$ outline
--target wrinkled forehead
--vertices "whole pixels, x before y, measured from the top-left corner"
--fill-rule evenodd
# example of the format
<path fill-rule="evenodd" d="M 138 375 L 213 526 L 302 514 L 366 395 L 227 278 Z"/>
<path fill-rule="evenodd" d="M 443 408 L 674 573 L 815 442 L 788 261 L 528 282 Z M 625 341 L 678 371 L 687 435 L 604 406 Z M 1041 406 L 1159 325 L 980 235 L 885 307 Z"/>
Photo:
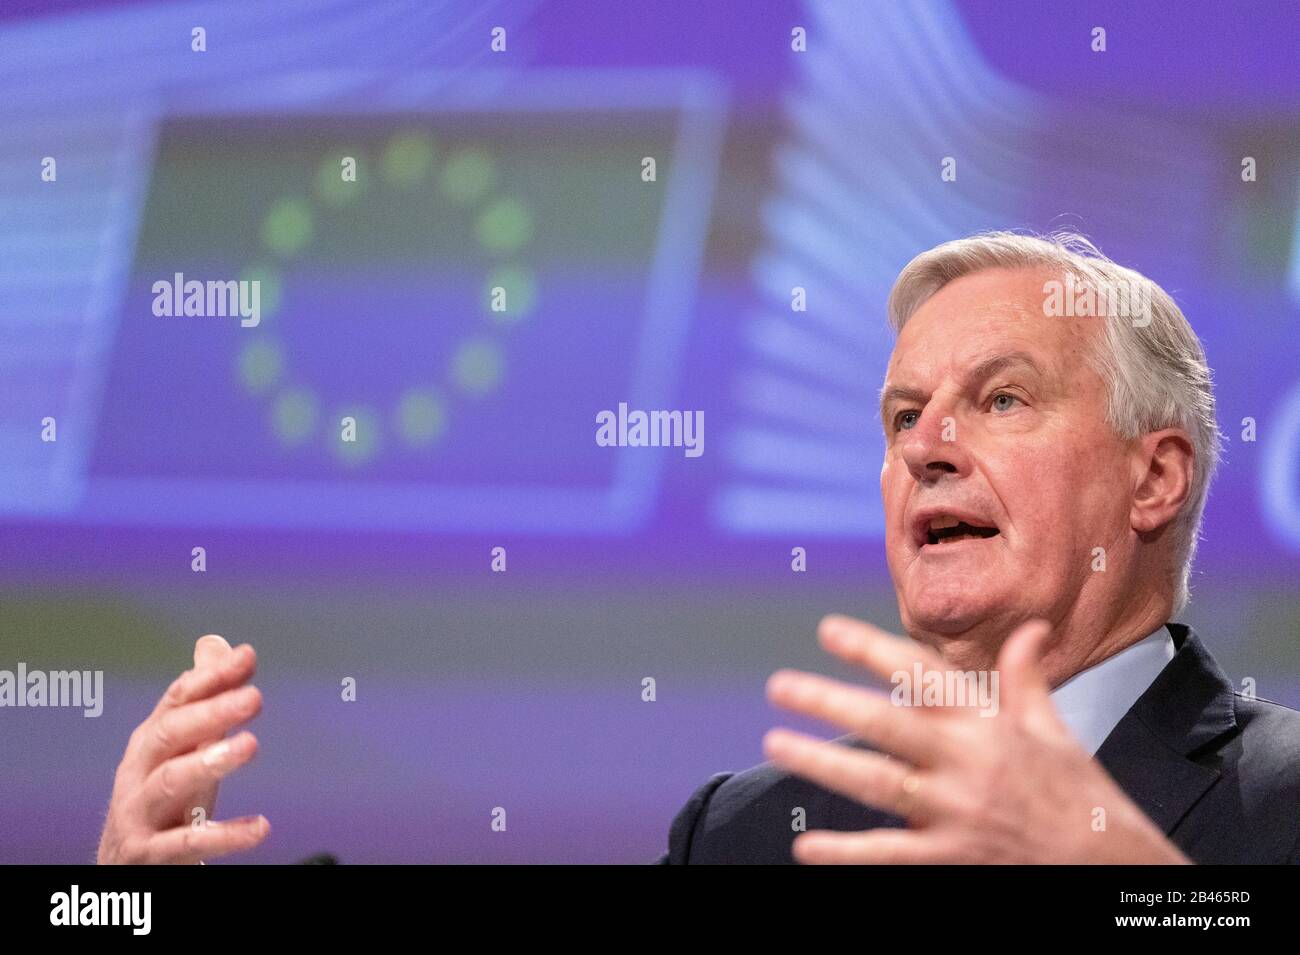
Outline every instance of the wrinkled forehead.
<path fill-rule="evenodd" d="M 992 269 L 954 279 L 925 301 L 904 325 L 896 340 L 887 371 L 887 380 L 903 377 L 924 379 L 961 373 L 1004 354 L 1022 353 L 1031 356 L 1043 372 L 1062 379 L 1082 370 L 1084 354 L 1095 345 L 1105 319 L 1048 314 L 1046 284 L 1060 279 L 1058 273 L 1047 269 L 1020 270 Z"/>

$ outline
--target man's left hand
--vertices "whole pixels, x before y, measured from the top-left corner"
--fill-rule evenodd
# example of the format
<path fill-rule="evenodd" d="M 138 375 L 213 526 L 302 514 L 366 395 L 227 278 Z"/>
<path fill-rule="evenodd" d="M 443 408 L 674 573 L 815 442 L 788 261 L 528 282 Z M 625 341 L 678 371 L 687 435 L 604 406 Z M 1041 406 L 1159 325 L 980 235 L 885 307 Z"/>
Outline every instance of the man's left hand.
<path fill-rule="evenodd" d="M 776 728 L 764 738 L 765 754 L 778 766 L 821 786 L 907 820 L 907 828 L 883 828 L 853 833 L 814 831 L 799 835 L 792 846 L 796 860 L 809 863 L 1190 863 L 1074 738 L 1055 710 L 1039 658 L 1050 627 L 1041 620 L 1020 626 L 1006 641 L 998 657 L 1000 699 L 996 715 L 983 717 L 975 707 L 893 705 L 888 696 L 821 676 L 790 670 L 776 672 L 768 682 L 768 696 L 775 705 L 839 725 L 880 751 L 869 752 Z M 818 637 L 827 650 L 886 679 L 901 671 L 911 674 L 919 661 L 925 672 L 950 669 L 933 649 L 850 618 L 832 615 L 822 620 Z"/>

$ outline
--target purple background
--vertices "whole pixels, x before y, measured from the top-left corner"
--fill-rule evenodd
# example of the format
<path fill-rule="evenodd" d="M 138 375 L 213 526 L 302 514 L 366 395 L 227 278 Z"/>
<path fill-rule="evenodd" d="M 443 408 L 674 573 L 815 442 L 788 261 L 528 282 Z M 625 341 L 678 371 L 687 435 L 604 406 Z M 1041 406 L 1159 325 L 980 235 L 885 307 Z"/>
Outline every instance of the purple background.
<path fill-rule="evenodd" d="M 225 783 L 217 814 L 266 813 L 274 835 L 247 860 L 286 863 L 326 850 L 349 862 L 643 862 L 663 851 L 672 814 L 711 773 L 758 763 L 762 732 L 785 719 L 762 699 L 766 675 L 785 665 L 849 675 L 814 647 L 815 621 L 832 609 L 898 625 L 877 527 L 879 440 L 871 403 L 889 353 L 882 309 L 892 275 L 921 248 L 981 228 L 1074 226 L 1173 293 L 1206 343 L 1229 446 L 1207 513 L 1190 621 L 1234 679 L 1253 677 L 1261 695 L 1300 706 L 1300 532 L 1269 501 L 1300 502 L 1300 436 L 1284 424 L 1300 390 L 1296 343 L 1300 317 L 1300 79 L 1296 4 L 958 3 L 295 3 L 6 3 L 0 31 L 0 197 L 7 265 L 0 266 L 0 667 L 104 669 L 106 712 L 0 709 L 0 862 L 90 861 L 121 748 L 204 632 L 253 643 L 260 653 L 260 759 Z M 538 280 L 538 310 L 514 329 L 494 330 L 472 304 L 486 265 L 453 209 L 378 190 L 357 220 L 323 218 L 309 249 L 285 269 L 283 307 L 256 332 L 281 335 L 294 369 L 324 399 L 388 406 L 423 367 L 443 367 L 463 331 L 499 336 L 507 362 L 500 387 L 481 401 L 455 395 L 446 440 L 427 453 L 405 450 L 390 428 L 372 460 L 346 466 L 320 440 L 299 451 L 277 445 L 265 425 L 266 403 L 239 389 L 231 367 L 251 334 L 232 320 L 159 320 L 149 313 L 149 282 L 181 269 L 196 277 L 228 277 L 258 258 L 261 216 L 275 197 L 308 190 L 321 155 L 342 142 L 375 161 L 389 135 L 430 129 L 439 148 L 484 143 L 536 215 L 525 262 Z M 705 411 L 706 453 L 595 447 L 593 414 L 641 394 L 644 406 Z M 789 319 L 788 288 L 809 287 L 809 315 Z M 55 191 L 34 173 L 45 154 L 61 157 Z M 637 179 L 645 154 L 661 156 L 658 189 Z M 488 32 L 508 26 L 509 55 L 488 54 Z M 58 446 L 41 445 L 38 421 L 58 416 Z M 939 183 L 943 155 L 959 157 L 959 183 Z M 791 26 L 809 28 L 809 53 L 789 51 Z M 206 26 L 210 51 L 190 53 L 189 28 Z M 808 573 L 790 573 L 792 546 L 808 548 Z M 508 573 L 488 571 L 493 546 L 508 548 Z M 357 678 L 358 702 L 339 702 L 339 680 Z M 1258 158 L 1258 182 L 1239 180 L 1243 155 Z M 208 549 L 208 572 L 190 572 L 194 545 Z M 1088 49 L 1095 25 L 1108 29 L 1106 54 Z M 1258 420 L 1259 441 L 1240 441 L 1242 417 Z M 658 701 L 640 702 L 643 677 L 657 679 Z M 488 827 L 494 806 L 508 810 L 506 833 Z"/>

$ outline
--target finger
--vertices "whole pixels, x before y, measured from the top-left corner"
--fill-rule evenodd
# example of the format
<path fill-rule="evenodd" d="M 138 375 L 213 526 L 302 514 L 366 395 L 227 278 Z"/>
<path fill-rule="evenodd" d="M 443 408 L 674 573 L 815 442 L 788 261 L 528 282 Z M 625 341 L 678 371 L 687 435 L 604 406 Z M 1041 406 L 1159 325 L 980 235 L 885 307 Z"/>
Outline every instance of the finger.
<path fill-rule="evenodd" d="M 209 634 L 201 637 L 196 641 L 194 651 L 194 664 L 196 669 L 200 669 L 217 666 L 227 658 L 232 651 L 230 644 L 222 637 L 215 634 Z"/>
<path fill-rule="evenodd" d="M 222 671 L 234 656 L 235 652 L 224 638 L 215 634 L 209 634 L 201 637 L 196 641 L 194 651 L 194 670 L 199 677 L 212 671 Z M 215 811 L 216 785 L 212 783 L 196 795 L 196 801 L 209 815 Z M 220 737 L 215 737 L 198 744 L 201 746 L 219 741 Z"/>
<path fill-rule="evenodd" d="M 166 760 L 149 774 L 142 790 L 143 807 L 149 821 L 156 827 L 174 823 L 179 817 L 188 820 L 189 811 L 197 805 L 210 813 L 207 799 L 220 779 L 252 760 L 257 751 L 257 739 L 251 732 L 244 731 L 228 739 L 223 739 L 193 752 Z"/>
<path fill-rule="evenodd" d="M 156 834 L 150 838 L 146 851 L 147 858 L 154 863 L 192 863 L 250 849 L 261 843 L 269 835 L 270 827 L 265 817 L 259 815 L 218 822 L 209 822 L 200 826 L 185 825 Z"/>
<path fill-rule="evenodd" d="M 943 659 L 930 648 L 911 639 L 896 636 L 866 622 L 840 615 L 828 615 L 819 624 L 818 633 L 821 644 L 828 651 L 855 665 L 863 667 L 887 680 L 900 671 L 910 672 L 918 661 L 924 668 L 936 670 L 946 669 Z"/>
<path fill-rule="evenodd" d="M 196 667 L 186 675 L 174 697 L 183 702 L 205 699 L 217 693 L 240 686 L 251 679 L 256 669 L 256 653 L 248 643 L 231 650 L 219 636 L 211 635 L 197 641 L 195 651 Z M 202 807 L 209 817 L 216 811 L 217 783 L 213 782 L 194 793 L 192 805 Z M 196 743 L 199 748 L 219 742 L 222 736 L 217 735 Z"/>
<path fill-rule="evenodd" d="M 932 814 L 915 795 L 904 793 L 904 782 L 913 772 L 912 767 L 898 760 L 779 728 L 771 731 L 764 737 L 764 753 L 778 766 L 823 787 L 901 818 L 923 822 Z M 920 787 L 916 794 L 925 791 L 928 797 L 932 785 Z"/>
<path fill-rule="evenodd" d="M 1013 713 L 1023 716 L 1035 711 L 1052 710 L 1051 691 L 1046 675 L 1040 663 L 1047 639 L 1052 631 L 1046 620 L 1034 619 L 1019 626 L 1004 643 L 999 654 L 998 667 L 1001 673 L 1002 687 L 1007 706 Z"/>
<path fill-rule="evenodd" d="M 895 706 L 883 695 L 818 675 L 783 669 L 772 675 L 767 684 L 768 698 L 776 705 L 836 724 L 864 737 L 881 749 L 922 767 L 932 765 L 943 755 L 941 738 L 934 727 L 927 724 L 922 715 L 910 708 Z"/>
<path fill-rule="evenodd" d="M 254 685 L 226 691 L 212 698 L 186 704 L 166 711 L 145 721 L 136 732 L 133 742 L 135 758 L 150 769 L 166 759 L 189 751 L 205 742 L 219 739 L 236 726 L 252 718 L 261 710 L 261 693 Z"/>
<path fill-rule="evenodd" d="M 814 830 L 797 836 L 793 843 L 792 852 L 797 862 L 808 864 L 930 864 L 944 861 L 951 856 L 942 838 L 927 831 L 899 829 L 876 829 L 863 832 L 845 833 L 823 830 Z"/>
<path fill-rule="evenodd" d="M 217 693 L 240 686 L 253 676 L 256 670 L 256 653 L 251 645 L 244 644 L 234 649 L 220 664 L 185 671 L 172 683 L 155 708 L 154 714 L 192 702 L 210 697 Z"/>

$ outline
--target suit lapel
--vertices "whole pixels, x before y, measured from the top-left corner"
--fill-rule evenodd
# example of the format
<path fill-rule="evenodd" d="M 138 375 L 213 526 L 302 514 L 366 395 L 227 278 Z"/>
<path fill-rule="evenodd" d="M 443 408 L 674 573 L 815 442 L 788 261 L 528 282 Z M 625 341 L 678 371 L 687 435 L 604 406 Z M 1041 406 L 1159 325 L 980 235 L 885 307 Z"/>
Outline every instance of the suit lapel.
<path fill-rule="evenodd" d="M 1182 624 L 1168 624 L 1178 651 L 1143 695 L 1133 705 L 1098 749 L 1096 758 L 1143 811 L 1168 835 L 1220 775 L 1219 771 L 1188 758 L 1210 742 L 1235 729 L 1233 687 L 1194 632 Z"/>

